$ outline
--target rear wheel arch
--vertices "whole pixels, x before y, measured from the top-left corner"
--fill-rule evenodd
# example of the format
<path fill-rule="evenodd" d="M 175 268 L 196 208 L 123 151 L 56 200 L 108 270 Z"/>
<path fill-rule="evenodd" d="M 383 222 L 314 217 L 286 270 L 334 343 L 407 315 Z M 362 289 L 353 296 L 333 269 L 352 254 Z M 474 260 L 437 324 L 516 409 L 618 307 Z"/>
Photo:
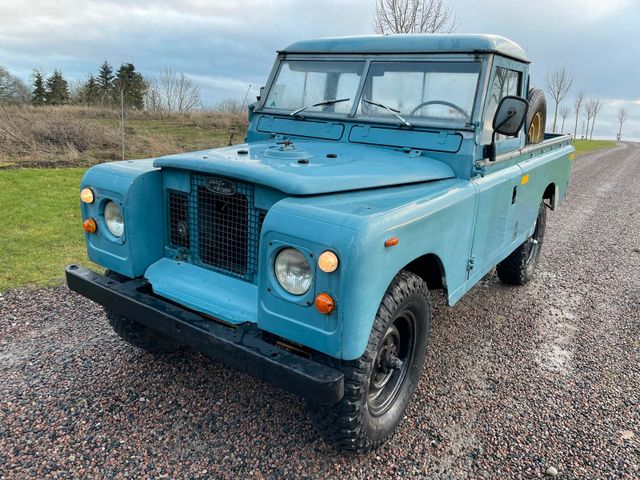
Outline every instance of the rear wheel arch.
<path fill-rule="evenodd" d="M 543 194 L 542 200 L 545 201 L 551 210 L 555 210 L 558 204 L 559 199 L 560 195 L 559 194 L 559 190 L 556 184 L 552 181 L 546 188 Z"/>

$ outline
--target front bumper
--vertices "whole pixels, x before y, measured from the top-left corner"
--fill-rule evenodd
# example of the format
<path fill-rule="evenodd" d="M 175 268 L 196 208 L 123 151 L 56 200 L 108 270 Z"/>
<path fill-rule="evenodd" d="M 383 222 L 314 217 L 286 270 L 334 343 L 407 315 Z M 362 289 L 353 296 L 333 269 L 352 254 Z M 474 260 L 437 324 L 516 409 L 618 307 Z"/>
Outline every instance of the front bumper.
<path fill-rule="evenodd" d="M 77 265 L 70 265 L 65 269 L 67 284 L 70 289 L 144 326 L 194 349 L 231 367 L 317 403 L 337 403 L 344 395 L 344 377 L 342 373 L 328 366 L 282 349 L 262 339 L 260 331 L 254 324 L 243 324 L 231 327 L 219 323 L 168 302 L 151 294 L 148 283 L 142 280 L 116 281 Z"/>

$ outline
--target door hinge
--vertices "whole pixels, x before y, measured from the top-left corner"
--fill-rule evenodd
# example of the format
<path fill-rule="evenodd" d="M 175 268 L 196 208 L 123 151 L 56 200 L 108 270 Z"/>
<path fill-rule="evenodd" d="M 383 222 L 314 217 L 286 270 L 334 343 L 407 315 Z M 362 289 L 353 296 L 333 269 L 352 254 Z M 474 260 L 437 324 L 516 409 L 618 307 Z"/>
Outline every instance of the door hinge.
<path fill-rule="evenodd" d="M 473 270 L 475 263 L 475 256 L 470 256 L 468 260 L 467 267 L 467 271 L 469 271 Z"/>
<path fill-rule="evenodd" d="M 473 174 L 479 175 L 482 177 L 484 177 L 486 170 L 485 166 L 480 162 L 479 161 L 474 163 L 473 170 Z"/>

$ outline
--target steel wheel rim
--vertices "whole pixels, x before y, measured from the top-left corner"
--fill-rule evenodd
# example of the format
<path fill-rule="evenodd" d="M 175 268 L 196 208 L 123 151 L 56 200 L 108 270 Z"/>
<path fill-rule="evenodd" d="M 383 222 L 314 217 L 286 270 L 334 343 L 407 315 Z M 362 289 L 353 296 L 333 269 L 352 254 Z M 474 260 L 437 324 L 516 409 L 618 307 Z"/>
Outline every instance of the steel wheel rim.
<path fill-rule="evenodd" d="M 539 223 L 536 218 L 536 222 L 532 236 L 528 240 L 528 251 L 526 263 L 527 267 L 530 267 L 534 262 L 538 255 L 540 248 L 540 244 L 538 239 L 539 231 Z"/>
<path fill-rule="evenodd" d="M 397 316 L 393 322 L 386 330 L 375 358 L 372 367 L 367 398 L 367 403 L 369 411 L 372 415 L 378 417 L 386 413 L 396 401 L 407 377 L 415 349 L 415 317 L 411 311 L 407 309 Z M 402 362 L 401 366 L 392 367 L 389 363 L 394 363 L 392 355 Z"/>
<path fill-rule="evenodd" d="M 537 112 L 534 116 L 530 125 L 527 137 L 528 143 L 539 143 L 541 139 L 542 125 L 542 116 L 541 112 Z"/>

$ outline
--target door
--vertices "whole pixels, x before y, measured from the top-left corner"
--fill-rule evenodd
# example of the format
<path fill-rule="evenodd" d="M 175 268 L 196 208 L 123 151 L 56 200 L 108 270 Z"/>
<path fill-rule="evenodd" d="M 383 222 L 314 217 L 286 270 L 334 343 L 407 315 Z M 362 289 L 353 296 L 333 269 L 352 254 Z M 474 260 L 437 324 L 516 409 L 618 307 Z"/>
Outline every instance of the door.
<path fill-rule="evenodd" d="M 523 172 L 518 164 L 518 157 L 506 160 L 493 162 L 485 166 L 485 176 L 474 179 L 478 197 L 472 249 L 472 262 L 469 269 L 469 278 L 485 275 L 497 262 L 506 256 L 518 234 L 518 190 Z M 484 121 L 483 144 L 490 144 L 493 118 L 499 102 L 504 96 L 511 95 L 523 96 L 523 73 L 515 69 L 520 64 L 496 56 L 484 110 Z M 519 149 L 525 144 L 522 132 L 517 138 L 496 136 L 496 153 L 498 154 Z"/>

